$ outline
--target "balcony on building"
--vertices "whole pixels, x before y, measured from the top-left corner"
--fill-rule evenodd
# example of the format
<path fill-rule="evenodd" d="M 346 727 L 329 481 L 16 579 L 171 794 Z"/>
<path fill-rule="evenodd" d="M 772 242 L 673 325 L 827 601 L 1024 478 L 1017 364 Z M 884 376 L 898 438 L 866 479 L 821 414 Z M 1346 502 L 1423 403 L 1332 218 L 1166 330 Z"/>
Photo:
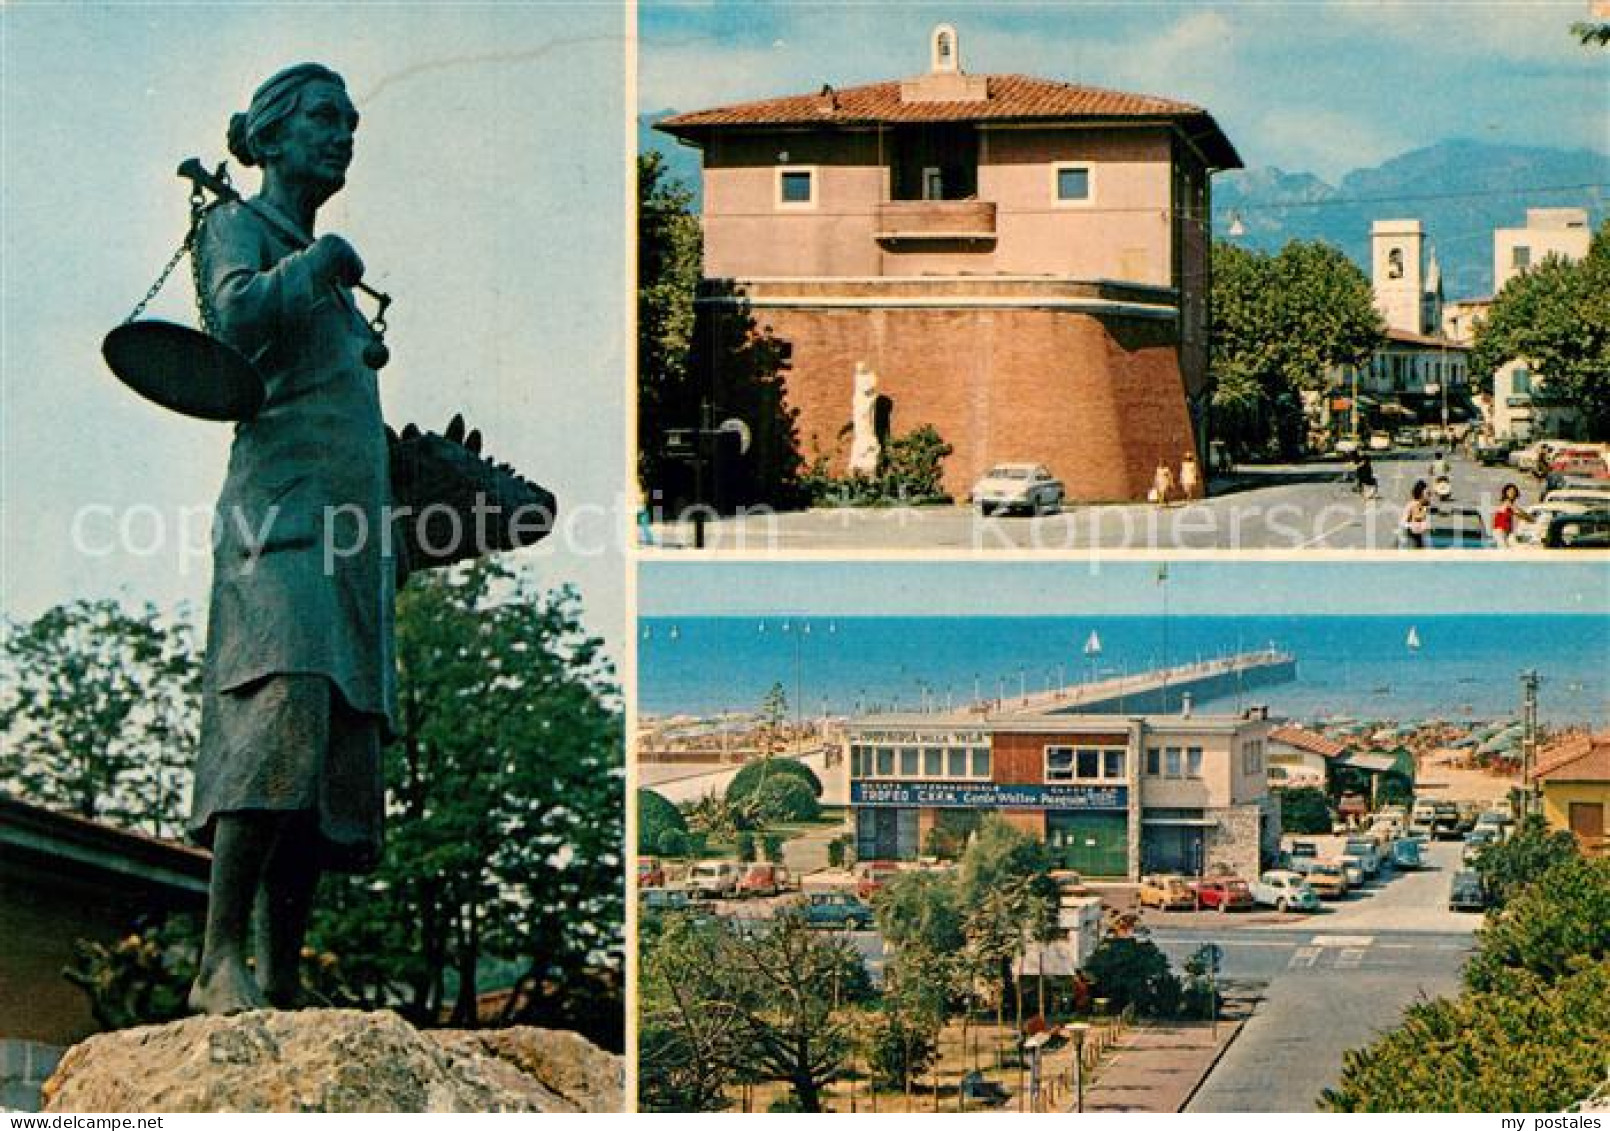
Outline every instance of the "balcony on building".
<path fill-rule="evenodd" d="M 876 239 L 889 245 L 912 241 L 925 245 L 934 242 L 987 243 L 996 240 L 996 204 L 977 198 L 979 145 L 976 127 L 971 124 L 928 124 L 895 128 L 882 135 L 890 198 L 877 204 Z"/>

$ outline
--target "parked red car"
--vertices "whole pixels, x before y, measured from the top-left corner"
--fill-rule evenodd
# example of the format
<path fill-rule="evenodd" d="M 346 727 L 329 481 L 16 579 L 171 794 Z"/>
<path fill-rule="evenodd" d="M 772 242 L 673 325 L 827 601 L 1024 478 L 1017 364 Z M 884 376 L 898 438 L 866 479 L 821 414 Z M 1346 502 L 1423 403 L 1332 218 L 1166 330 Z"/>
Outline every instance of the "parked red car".
<path fill-rule="evenodd" d="M 774 896 L 789 890 L 792 886 L 789 874 L 785 867 L 770 863 L 755 863 L 750 865 L 743 877 L 739 881 L 736 892 L 737 898 Z"/>
<path fill-rule="evenodd" d="M 663 866 L 659 859 L 652 857 L 643 857 L 638 860 L 638 887 L 642 889 L 659 888 L 664 887 L 667 881 Z"/>
<path fill-rule="evenodd" d="M 1203 909 L 1216 909 L 1220 911 L 1241 910 L 1250 910 L 1254 905 L 1253 895 L 1247 882 L 1238 878 L 1230 877 L 1198 880 L 1192 886 L 1197 896 L 1199 906 Z"/>
<path fill-rule="evenodd" d="M 857 865 L 855 872 L 857 881 L 855 890 L 857 897 L 869 903 L 885 883 L 900 871 L 899 865 L 891 861 L 873 861 Z"/>

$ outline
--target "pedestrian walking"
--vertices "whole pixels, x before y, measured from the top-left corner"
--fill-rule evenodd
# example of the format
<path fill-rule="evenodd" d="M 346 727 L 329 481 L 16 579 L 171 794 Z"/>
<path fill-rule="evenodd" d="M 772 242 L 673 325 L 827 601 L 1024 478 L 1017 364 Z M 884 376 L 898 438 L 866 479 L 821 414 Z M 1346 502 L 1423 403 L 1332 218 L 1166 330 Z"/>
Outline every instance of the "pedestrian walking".
<path fill-rule="evenodd" d="M 1160 506 L 1167 506 L 1175 488 L 1173 474 L 1166 462 L 1161 462 L 1157 465 L 1154 475 L 1154 482 L 1151 494 L 1152 501 Z"/>
<path fill-rule="evenodd" d="M 1194 450 L 1187 450 L 1182 457 L 1180 476 L 1180 488 L 1183 499 L 1190 500 L 1197 497 L 1201 482 L 1200 472 Z"/>
<path fill-rule="evenodd" d="M 1357 488 L 1365 500 L 1372 500 L 1378 496 L 1378 485 L 1371 460 L 1367 453 L 1360 451 L 1355 458 L 1355 479 Z"/>
<path fill-rule="evenodd" d="M 1428 484 L 1423 480 L 1418 480 L 1412 485 L 1410 498 L 1405 505 L 1400 522 L 1399 535 L 1403 548 L 1425 548 L 1425 535 L 1429 528 L 1430 505 Z"/>
<path fill-rule="evenodd" d="M 1533 516 L 1519 505 L 1520 491 L 1514 483 L 1507 483 L 1501 488 L 1499 504 L 1493 515 L 1492 524 L 1496 544 L 1501 548 L 1507 548 L 1512 545 L 1516 519 L 1529 522 L 1533 520 Z"/>

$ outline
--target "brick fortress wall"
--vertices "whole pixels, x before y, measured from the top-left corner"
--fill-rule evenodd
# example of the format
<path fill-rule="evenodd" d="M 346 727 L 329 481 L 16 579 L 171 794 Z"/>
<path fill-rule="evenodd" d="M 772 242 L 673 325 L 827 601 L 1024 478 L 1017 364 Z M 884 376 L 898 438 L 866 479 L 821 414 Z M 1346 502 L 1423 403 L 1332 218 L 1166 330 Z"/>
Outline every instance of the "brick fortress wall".
<path fill-rule="evenodd" d="M 878 374 L 880 394 L 888 400 L 888 434 L 895 437 L 930 423 L 955 450 L 946 463 L 946 490 L 960 500 L 992 463 L 1044 462 L 1065 484 L 1070 501 L 1143 500 L 1160 461 L 1178 473 L 1181 456 L 1194 446 L 1173 320 L 1157 289 L 1071 283 L 1033 285 L 962 280 L 927 283 L 868 280 L 745 284 L 756 306 L 717 305 L 705 313 L 726 322 L 725 337 L 750 320 L 790 346 L 791 364 L 785 375 L 787 404 L 796 411 L 799 451 L 806 465 L 825 453 L 835 474 L 846 470 L 854 368 L 863 361 Z M 962 299 L 954 306 L 942 305 L 946 294 Z"/>

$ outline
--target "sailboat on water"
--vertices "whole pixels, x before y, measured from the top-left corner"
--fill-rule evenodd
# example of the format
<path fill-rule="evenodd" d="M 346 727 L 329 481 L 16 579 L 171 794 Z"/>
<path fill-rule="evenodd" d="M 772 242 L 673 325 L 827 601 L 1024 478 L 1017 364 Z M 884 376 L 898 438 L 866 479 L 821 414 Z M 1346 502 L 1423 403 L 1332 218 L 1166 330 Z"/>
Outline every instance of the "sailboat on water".
<path fill-rule="evenodd" d="M 1405 640 L 1405 646 L 1412 653 L 1417 653 L 1421 647 L 1421 642 L 1416 626 L 1411 625 Z M 1379 695 L 1389 694 L 1392 690 L 1390 685 L 1383 685 L 1372 688 L 1372 694 Z"/>
<path fill-rule="evenodd" d="M 1087 656 L 1099 656 L 1102 652 L 1102 645 L 1096 630 L 1092 630 L 1083 647 L 1083 653 Z"/>

